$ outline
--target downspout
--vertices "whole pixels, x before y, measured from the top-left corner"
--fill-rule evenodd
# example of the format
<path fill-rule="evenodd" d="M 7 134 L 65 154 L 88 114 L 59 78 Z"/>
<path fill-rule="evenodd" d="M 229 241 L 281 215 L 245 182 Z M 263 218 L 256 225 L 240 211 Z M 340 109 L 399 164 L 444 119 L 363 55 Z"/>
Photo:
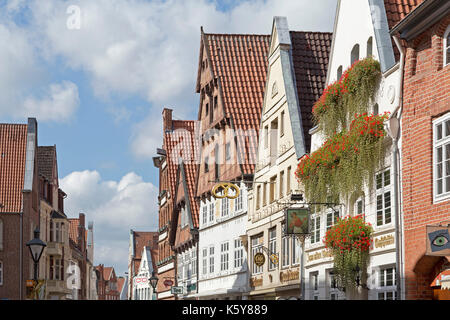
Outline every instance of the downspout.
<path fill-rule="evenodd" d="M 399 156 L 398 141 L 400 130 L 400 120 L 402 109 L 404 61 L 404 51 L 397 36 L 392 36 L 400 53 L 399 79 L 397 87 L 398 91 L 398 99 L 397 106 L 391 115 L 388 120 L 389 124 L 389 128 L 388 132 L 393 141 L 392 150 L 392 167 L 394 179 L 394 197 L 395 219 L 396 252 L 396 281 L 397 299 L 402 300 L 404 299 L 403 290 L 404 285 L 403 268 L 403 224 L 401 220 L 400 207 L 401 209 L 401 195 L 399 191 Z"/>
<path fill-rule="evenodd" d="M 19 213 L 20 221 L 20 252 L 19 256 L 20 274 L 19 286 L 20 290 L 19 289 L 20 298 L 18 299 L 22 300 L 23 298 L 23 212 L 21 212 Z"/>

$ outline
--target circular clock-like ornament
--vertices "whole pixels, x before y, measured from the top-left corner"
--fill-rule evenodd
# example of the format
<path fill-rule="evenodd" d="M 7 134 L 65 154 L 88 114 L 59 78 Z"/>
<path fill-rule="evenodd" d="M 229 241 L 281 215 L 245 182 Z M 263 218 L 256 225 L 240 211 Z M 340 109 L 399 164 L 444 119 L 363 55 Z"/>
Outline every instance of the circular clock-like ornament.
<path fill-rule="evenodd" d="M 387 96 L 388 99 L 391 104 L 394 102 L 396 94 L 395 89 L 396 88 L 392 85 L 390 85 L 388 89 Z"/>

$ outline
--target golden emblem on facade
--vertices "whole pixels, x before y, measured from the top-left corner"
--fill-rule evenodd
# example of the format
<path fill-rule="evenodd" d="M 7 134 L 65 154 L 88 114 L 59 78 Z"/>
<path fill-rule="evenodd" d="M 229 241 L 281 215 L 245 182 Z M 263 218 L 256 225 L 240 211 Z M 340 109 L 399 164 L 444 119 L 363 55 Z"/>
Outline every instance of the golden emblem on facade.
<path fill-rule="evenodd" d="M 221 199 L 223 198 L 234 199 L 238 197 L 240 192 L 239 187 L 234 184 L 225 182 L 223 182 L 215 185 L 212 190 L 212 193 L 215 198 Z M 234 194 L 229 192 L 233 190 L 234 190 Z M 223 194 L 218 194 L 221 193 Z"/>

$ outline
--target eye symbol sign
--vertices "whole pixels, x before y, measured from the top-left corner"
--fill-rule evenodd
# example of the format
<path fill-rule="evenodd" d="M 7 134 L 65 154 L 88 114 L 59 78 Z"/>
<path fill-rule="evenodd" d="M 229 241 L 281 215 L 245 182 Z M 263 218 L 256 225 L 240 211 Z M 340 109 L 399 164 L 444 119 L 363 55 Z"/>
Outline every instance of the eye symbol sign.
<path fill-rule="evenodd" d="M 239 195 L 239 187 L 234 184 L 230 183 L 219 183 L 214 186 L 212 190 L 212 193 L 214 197 L 220 199 L 224 198 L 233 199 L 237 198 Z M 234 189 L 234 194 L 229 192 Z M 217 193 L 220 192 L 223 191 L 222 195 Z"/>
<path fill-rule="evenodd" d="M 442 229 L 444 230 L 439 230 L 432 232 L 429 233 L 428 236 L 429 237 L 431 250 L 432 252 L 439 251 L 446 249 L 450 249 L 450 241 L 449 243 L 450 236 L 448 230 Z"/>

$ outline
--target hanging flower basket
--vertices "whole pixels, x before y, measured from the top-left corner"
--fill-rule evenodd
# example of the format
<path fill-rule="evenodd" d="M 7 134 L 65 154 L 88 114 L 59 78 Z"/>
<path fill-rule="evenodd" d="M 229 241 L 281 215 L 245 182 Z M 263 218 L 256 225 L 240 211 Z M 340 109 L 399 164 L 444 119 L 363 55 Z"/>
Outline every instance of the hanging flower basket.
<path fill-rule="evenodd" d="M 360 271 L 366 272 L 369 259 L 369 252 L 372 242 L 372 237 L 373 229 L 370 223 L 365 223 L 363 216 L 359 215 L 354 217 L 348 216 L 338 221 L 327 233 L 323 241 L 327 249 L 330 250 L 334 259 L 334 273 L 339 286 L 345 288 L 353 288 L 356 284 L 355 280 L 358 276 Z"/>

